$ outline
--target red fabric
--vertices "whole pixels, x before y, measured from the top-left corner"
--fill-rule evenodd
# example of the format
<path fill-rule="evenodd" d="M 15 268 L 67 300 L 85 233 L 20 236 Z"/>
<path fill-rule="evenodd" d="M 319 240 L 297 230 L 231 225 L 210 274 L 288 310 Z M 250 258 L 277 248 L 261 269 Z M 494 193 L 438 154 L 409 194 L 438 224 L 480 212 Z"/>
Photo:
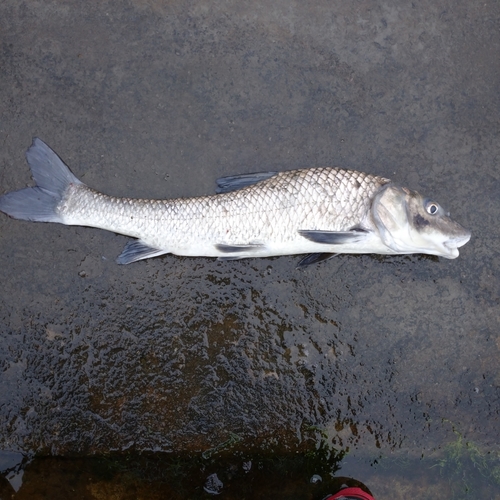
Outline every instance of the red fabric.
<path fill-rule="evenodd" d="M 360 500 L 375 500 L 374 497 L 357 487 L 349 487 L 343 489 L 334 495 L 328 497 L 324 500 L 333 500 L 338 499 L 342 497 L 353 497 Z"/>

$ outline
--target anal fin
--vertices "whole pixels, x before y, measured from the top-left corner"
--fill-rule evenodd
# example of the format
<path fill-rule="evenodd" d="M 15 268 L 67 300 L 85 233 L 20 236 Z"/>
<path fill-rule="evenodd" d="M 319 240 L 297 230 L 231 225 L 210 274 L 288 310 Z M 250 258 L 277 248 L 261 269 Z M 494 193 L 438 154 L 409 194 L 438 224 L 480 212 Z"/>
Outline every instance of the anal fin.
<path fill-rule="evenodd" d="M 119 264 L 129 264 L 136 261 L 158 256 L 163 254 L 168 253 L 168 251 L 162 250 L 157 249 L 150 246 L 140 240 L 132 240 L 127 243 L 124 248 L 122 252 L 118 257 L 116 261 Z"/>

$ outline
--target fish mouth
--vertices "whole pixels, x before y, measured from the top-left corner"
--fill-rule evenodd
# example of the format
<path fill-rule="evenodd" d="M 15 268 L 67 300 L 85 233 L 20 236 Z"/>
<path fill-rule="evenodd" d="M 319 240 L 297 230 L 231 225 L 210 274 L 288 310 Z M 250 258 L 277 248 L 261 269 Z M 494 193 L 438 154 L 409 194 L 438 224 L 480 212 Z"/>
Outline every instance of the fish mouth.
<path fill-rule="evenodd" d="M 464 245 L 469 241 L 471 237 L 471 233 L 467 233 L 462 235 L 448 240 L 442 243 L 444 247 L 447 251 L 448 255 L 444 256 L 447 258 L 452 259 L 458 258 L 459 254 L 458 248 L 462 247 Z"/>
<path fill-rule="evenodd" d="M 453 238 L 449 239 L 448 241 L 444 242 L 444 246 L 450 249 L 456 249 L 464 245 L 469 241 L 471 237 L 471 233 L 468 232 L 463 235 Z"/>

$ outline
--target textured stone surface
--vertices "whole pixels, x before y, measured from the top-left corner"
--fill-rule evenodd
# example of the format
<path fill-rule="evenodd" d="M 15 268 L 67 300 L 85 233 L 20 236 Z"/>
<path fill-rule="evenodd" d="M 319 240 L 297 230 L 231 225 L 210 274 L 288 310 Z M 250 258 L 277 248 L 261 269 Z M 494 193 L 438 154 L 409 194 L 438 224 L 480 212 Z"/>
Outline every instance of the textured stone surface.
<path fill-rule="evenodd" d="M 311 428 L 322 429 L 334 445 L 360 457 L 392 453 L 413 457 L 428 456 L 456 438 L 453 429 L 494 454 L 500 441 L 499 311 L 500 129 L 500 6 L 497 2 L 435 1 L 288 2 L 132 1 L 127 3 L 66 1 L 24 2 L 5 0 L 0 4 L 0 191 L 5 192 L 25 186 L 30 180 L 23 153 L 37 135 L 60 154 L 82 181 L 110 195 L 151 198 L 203 195 L 213 191 L 216 177 L 257 171 L 326 166 L 353 168 L 386 177 L 435 197 L 474 235 L 455 262 L 417 256 L 385 258 L 342 256 L 301 272 L 294 269 L 298 258 L 287 257 L 238 262 L 168 256 L 123 267 L 114 263 L 127 239 L 95 229 L 19 222 L 0 215 L 0 399 L 0 449 L 68 455 L 114 451 L 204 451 L 227 441 L 232 432 L 242 438 L 236 449 L 258 446 L 292 451 L 304 445 Z"/>

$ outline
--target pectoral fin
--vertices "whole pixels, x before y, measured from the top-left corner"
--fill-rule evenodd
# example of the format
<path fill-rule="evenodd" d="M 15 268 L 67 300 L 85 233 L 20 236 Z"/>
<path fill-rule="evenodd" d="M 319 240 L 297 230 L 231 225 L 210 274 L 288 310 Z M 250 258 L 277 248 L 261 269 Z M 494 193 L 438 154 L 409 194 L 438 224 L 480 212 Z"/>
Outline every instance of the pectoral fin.
<path fill-rule="evenodd" d="M 312 230 L 299 230 L 299 234 L 305 238 L 316 243 L 335 245 L 356 243 L 361 241 L 366 238 L 368 231 L 360 228 L 356 228 L 348 231 L 334 231 Z"/>

